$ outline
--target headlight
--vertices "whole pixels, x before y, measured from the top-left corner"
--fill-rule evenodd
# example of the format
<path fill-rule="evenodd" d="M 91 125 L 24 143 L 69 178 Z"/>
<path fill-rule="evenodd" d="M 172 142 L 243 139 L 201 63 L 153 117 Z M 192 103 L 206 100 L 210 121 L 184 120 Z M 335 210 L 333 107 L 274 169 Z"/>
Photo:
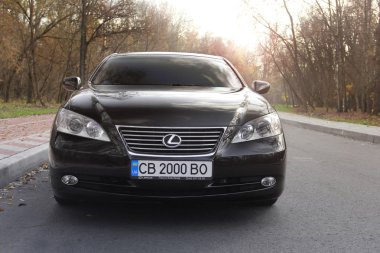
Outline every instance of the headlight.
<path fill-rule="evenodd" d="M 244 124 L 235 136 L 232 141 L 232 143 L 236 143 L 254 140 L 278 135 L 282 133 L 281 123 L 277 113 L 273 113 L 266 115 L 256 119 L 248 122 Z"/>
<path fill-rule="evenodd" d="M 57 127 L 57 131 L 73 135 L 104 141 L 111 141 L 107 135 L 102 127 L 95 121 L 90 118 L 66 109 L 61 109 L 58 113 L 56 123 Z"/>

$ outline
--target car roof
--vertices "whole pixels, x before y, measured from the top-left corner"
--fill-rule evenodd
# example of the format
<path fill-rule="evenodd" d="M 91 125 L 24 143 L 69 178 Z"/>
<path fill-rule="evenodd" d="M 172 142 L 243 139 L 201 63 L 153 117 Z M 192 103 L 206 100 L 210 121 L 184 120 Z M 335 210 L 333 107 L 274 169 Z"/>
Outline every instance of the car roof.
<path fill-rule="evenodd" d="M 213 59 L 224 60 L 224 58 L 220 56 L 211 55 L 207 54 L 194 53 L 180 52 L 129 52 L 127 53 L 117 53 L 110 55 L 113 56 L 143 56 L 141 57 L 148 56 L 171 56 L 176 57 L 174 56 L 181 57 L 192 57 L 209 58 Z"/>

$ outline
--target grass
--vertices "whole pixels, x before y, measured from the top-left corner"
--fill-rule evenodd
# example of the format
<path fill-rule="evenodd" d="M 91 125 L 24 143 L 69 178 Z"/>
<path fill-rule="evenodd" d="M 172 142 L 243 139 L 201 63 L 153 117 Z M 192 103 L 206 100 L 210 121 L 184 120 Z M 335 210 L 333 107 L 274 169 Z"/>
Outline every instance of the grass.
<path fill-rule="evenodd" d="M 353 123 L 357 124 L 375 126 L 380 126 L 380 117 L 364 113 L 358 112 L 337 113 L 334 109 L 329 110 L 329 112 L 326 112 L 325 108 L 315 108 L 315 111 L 311 112 L 303 112 L 301 108 L 295 108 L 291 106 L 280 104 L 274 105 L 274 107 L 280 112 L 286 112 L 299 114 L 317 118 L 329 120 L 333 121 Z"/>
<path fill-rule="evenodd" d="M 373 126 L 380 126 L 380 117 L 372 116 L 364 114 L 365 115 L 360 115 L 360 113 L 347 113 L 347 115 L 341 113 L 338 115 L 325 115 L 320 117 L 320 118 L 341 122 L 345 122 L 357 124 Z"/>
<path fill-rule="evenodd" d="M 288 105 L 280 104 L 276 104 L 275 106 L 274 104 L 274 108 L 278 111 L 281 112 L 285 112 L 294 113 L 295 111 L 293 107 Z"/>
<path fill-rule="evenodd" d="M 23 102 L 10 102 L 6 103 L 2 101 L 0 101 L 0 119 L 9 118 L 13 118 L 17 117 L 34 115 L 51 114 L 56 113 L 59 106 L 55 104 L 44 107 L 32 104 L 27 104 Z"/>

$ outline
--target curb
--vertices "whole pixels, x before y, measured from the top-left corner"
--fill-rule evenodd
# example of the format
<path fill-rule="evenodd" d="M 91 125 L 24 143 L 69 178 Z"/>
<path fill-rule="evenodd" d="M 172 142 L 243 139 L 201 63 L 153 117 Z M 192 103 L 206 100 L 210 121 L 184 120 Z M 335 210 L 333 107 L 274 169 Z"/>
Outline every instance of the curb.
<path fill-rule="evenodd" d="M 28 171 L 37 167 L 48 161 L 48 143 L 43 144 L 19 153 L 4 159 L 0 160 L 0 188 L 4 187 L 11 182 L 15 180 L 21 176 Z"/>
<path fill-rule="evenodd" d="M 297 121 L 298 120 L 293 120 L 281 118 L 280 114 L 281 121 L 284 123 L 298 127 L 299 127 L 316 131 L 334 135 L 349 138 L 355 140 L 368 142 L 376 144 L 380 144 L 380 133 L 379 131 L 379 135 L 369 134 L 361 132 L 356 131 L 348 130 L 320 125 L 303 122 Z"/>

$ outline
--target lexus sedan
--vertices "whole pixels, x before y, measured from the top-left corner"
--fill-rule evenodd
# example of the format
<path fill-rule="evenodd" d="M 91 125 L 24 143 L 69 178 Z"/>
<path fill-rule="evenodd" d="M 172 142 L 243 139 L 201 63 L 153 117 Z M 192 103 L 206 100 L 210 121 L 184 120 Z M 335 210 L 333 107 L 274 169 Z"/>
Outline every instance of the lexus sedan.
<path fill-rule="evenodd" d="M 51 182 L 56 201 L 61 204 L 98 199 L 118 201 L 134 199 L 156 200 L 175 199 L 229 199 L 249 201 L 266 205 L 273 205 L 283 191 L 286 162 L 286 146 L 283 132 L 278 114 L 260 94 L 267 92 L 271 86 L 265 81 L 255 81 L 248 86 L 234 66 L 223 57 L 199 54 L 150 52 L 142 53 L 112 54 L 104 59 L 94 71 L 86 85 L 82 87 L 79 77 L 68 77 L 64 79 L 64 87 L 73 92 L 70 98 L 58 111 L 52 130 L 49 153 Z"/>

